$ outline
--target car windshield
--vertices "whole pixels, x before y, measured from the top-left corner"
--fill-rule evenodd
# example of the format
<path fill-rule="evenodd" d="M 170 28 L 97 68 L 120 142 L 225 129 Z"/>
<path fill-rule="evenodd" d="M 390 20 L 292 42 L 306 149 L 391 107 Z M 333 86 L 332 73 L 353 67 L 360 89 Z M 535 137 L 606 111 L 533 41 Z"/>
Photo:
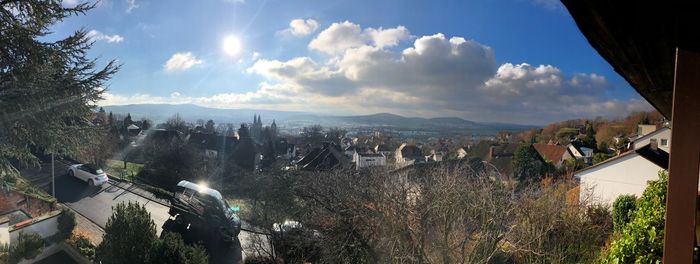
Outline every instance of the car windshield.
<path fill-rule="evenodd" d="M 388 262 L 447 263 L 556 263 L 627 262 L 689 263 L 699 247 L 694 242 L 696 210 L 700 145 L 695 136 L 700 122 L 694 102 L 700 102 L 699 7 L 662 1 L 557 0 L 325 0 L 218 0 L 196 1 L 115 0 L 0 0 L 0 190 L 0 221 L 13 212 L 22 210 L 33 216 L 0 237 L 0 256 L 30 262 L 57 263 L 46 250 L 75 247 L 69 257 L 99 263 L 149 263 L 174 258 L 183 263 L 384 263 Z M 321 241 L 275 235 L 275 223 L 305 227 L 290 233 L 317 234 Z M 669 159 L 673 143 L 682 151 Z M 246 230 L 234 230 L 244 221 Z"/>

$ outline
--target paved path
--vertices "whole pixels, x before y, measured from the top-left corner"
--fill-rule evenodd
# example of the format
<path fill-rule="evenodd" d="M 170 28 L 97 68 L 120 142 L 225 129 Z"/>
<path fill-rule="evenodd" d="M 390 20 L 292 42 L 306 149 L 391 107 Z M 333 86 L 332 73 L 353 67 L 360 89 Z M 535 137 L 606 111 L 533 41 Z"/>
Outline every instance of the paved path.
<path fill-rule="evenodd" d="M 151 194 L 135 185 L 125 182 L 111 181 L 103 186 L 93 187 L 89 186 L 84 182 L 67 174 L 67 164 L 60 162 L 56 162 L 56 178 L 55 187 L 57 200 L 77 212 L 78 227 L 84 231 L 88 232 L 95 243 L 101 243 L 103 230 L 112 212 L 112 207 L 122 202 L 137 202 L 146 207 L 155 223 L 157 228 L 157 235 L 161 233 L 163 224 L 169 219 L 168 206 L 164 205 L 162 200 L 151 200 Z M 232 248 L 224 248 L 218 247 L 210 250 L 210 257 L 214 260 L 210 263 L 240 263 L 245 256 L 253 254 L 251 247 L 253 240 L 260 239 L 265 236 L 243 231 L 239 235 L 239 242 Z M 247 223 L 243 223 L 244 228 L 248 227 Z"/>

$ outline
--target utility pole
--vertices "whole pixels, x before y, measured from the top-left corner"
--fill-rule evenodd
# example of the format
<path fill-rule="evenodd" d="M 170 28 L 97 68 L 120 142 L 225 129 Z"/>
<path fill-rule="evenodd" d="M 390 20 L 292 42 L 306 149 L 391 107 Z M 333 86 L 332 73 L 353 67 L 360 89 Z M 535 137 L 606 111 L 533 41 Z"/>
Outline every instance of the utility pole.
<path fill-rule="evenodd" d="M 54 155 L 52 152 L 51 156 L 51 160 L 52 176 L 52 194 L 55 198 L 55 172 L 54 159 Z"/>

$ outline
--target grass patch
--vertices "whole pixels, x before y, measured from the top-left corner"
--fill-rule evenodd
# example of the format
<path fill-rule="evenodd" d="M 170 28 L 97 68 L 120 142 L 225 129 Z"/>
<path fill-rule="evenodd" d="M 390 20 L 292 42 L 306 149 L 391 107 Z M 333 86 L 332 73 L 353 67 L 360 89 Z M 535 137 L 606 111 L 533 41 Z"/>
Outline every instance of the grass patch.
<path fill-rule="evenodd" d="M 225 198 L 229 205 L 233 207 L 240 206 L 240 211 L 236 213 L 242 218 L 245 219 L 250 219 L 251 215 L 252 203 L 252 201 L 248 199 L 231 197 L 229 198 Z"/>
<path fill-rule="evenodd" d="M 122 160 L 118 160 L 108 159 L 106 162 L 106 166 L 104 169 L 107 174 L 123 178 L 129 179 L 133 179 L 141 170 L 145 166 L 143 164 L 128 162 L 127 163 L 126 169 L 124 169 L 124 164 Z"/>

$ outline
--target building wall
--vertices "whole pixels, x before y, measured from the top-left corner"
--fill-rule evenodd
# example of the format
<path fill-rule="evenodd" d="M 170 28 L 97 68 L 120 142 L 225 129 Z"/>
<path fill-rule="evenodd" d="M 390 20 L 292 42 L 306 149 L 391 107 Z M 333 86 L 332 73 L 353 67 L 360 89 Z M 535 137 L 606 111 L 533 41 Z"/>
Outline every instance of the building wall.
<path fill-rule="evenodd" d="M 637 130 L 638 136 L 643 136 L 648 134 L 651 133 L 657 129 L 657 126 L 655 125 L 638 125 L 638 132 Z"/>
<path fill-rule="evenodd" d="M 640 197 L 647 185 L 648 181 L 658 179 L 658 173 L 662 168 L 635 153 L 626 156 L 591 169 L 575 174 L 575 177 L 580 179 L 580 202 L 599 203 L 611 205 L 614 200 L 620 195 L 627 194 L 633 194 Z"/>
<path fill-rule="evenodd" d="M 0 245 L 7 244 L 11 243 L 10 242 L 9 227 L 9 222 L 5 222 L 1 224 L 0 225 Z"/>
<path fill-rule="evenodd" d="M 33 216 L 36 216 L 44 214 L 54 209 L 51 203 L 29 196 L 20 193 L 15 191 L 10 191 L 8 192 L 0 190 L 0 212 L 5 212 L 17 209 L 21 209 Z"/>
<path fill-rule="evenodd" d="M 668 153 L 670 153 L 671 139 L 671 130 L 667 128 L 662 128 L 662 131 L 655 135 L 647 137 L 634 142 L 634 149 L 637 149 L 645 146 L 649 144 L 651 144 L 650 143 L 652 139 L 656 139 L 659 148 L 667 152 Z M 665 139 L 667 143 L 666 145 L 662 144 Z"/>
<path fill-rule="evenodd" d="M 17 229 L 11 229 L 9 233 L 10 237 L 10 244 L 16 243 L 18 237 L 20 232 L 26 232 L 24 233 L 33 232 L 39 234 L 42 238 L 46 238 L 55 235 L 58 230 L 58 224 L 57 219 L 60 214 L 56 214 L 51 216 L 35 218 L 35 222 Z"/>
<path fill-rule="evenodd" d="M 381 156 L 380 157 L 374 156 L 364 157 L 366 156 L 358 156 L 356 163 L 356 167 L 359 168 L 363 168 L 375 166 L 386 166 L 386 158 Z"/>

